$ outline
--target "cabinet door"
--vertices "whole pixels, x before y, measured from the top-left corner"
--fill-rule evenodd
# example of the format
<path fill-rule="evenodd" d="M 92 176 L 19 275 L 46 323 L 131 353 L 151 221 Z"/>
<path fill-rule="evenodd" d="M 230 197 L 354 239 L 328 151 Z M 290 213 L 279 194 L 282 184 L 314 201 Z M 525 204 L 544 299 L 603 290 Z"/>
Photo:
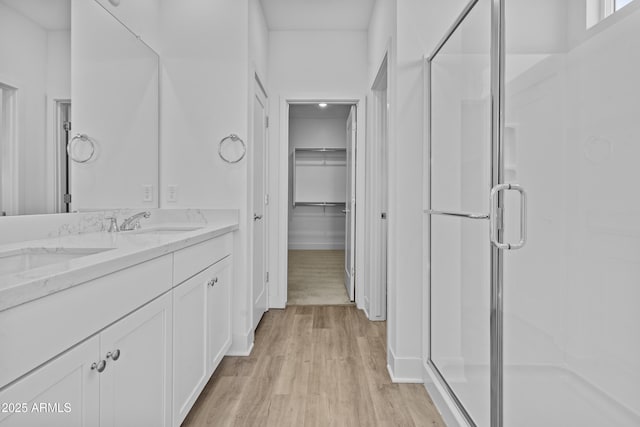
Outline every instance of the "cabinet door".
<path fill-rule="evenodd" d="M 39 426 L 62 427 L 99 426 L 99 373 L 91 367 L 93 363 L 99 361 L 99 338 L 95 336 L 71 349 L 0 391 L 0 426 L 5 427 Z"/>
<path fill-rule="evenodd" d="M 177 286 L 173 291 L 173 387 L 173 410 L 174 426 L 179 426 L 186 416 L 209 379 L 207 361 L 207 299 L 209 288 L 208 284 L 212 277 L 213 266 L 197 275 Z"/>
<path fill-rule="evenodd" d="M 166 293 L 111 326 L 101 333 L 100 340 L 101 357 L 107 359 L 107 366 L 100 379 L 100 427 L 135 426 L 167 426 L 171 425 L 172 355 L 172 314 L 171 293 Z"/>
<path fill-rule="evenodd" d="M 209 349 L 208 366 L 208 370 L 211 375 L 223 358 L 231 343 L 231 314 L 232 258 L 230 256 L 212 266 L 214 282 L 209 288 L 208 303 L 208 345 Z"/>

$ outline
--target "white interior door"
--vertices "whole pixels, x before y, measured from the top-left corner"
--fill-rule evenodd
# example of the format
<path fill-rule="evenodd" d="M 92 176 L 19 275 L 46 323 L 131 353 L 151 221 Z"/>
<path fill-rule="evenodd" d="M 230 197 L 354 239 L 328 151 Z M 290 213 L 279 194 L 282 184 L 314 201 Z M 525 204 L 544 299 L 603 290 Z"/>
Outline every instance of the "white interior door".
<path fill-rule="evenodd" d="M 364 250 L 367 261 L 365 283 L 363 291 L 363 304 L 371 320 L 380 321 L 386 320 L 387 306 L 387 234 L 388 230 L 387 219 L 388 204 L 387 200 L 388 188 L 388 146 L 388 142 L 387 61 L 386 56 L 381 64 L 372 88 L 369 105 L 371 121 L 370 135 L 371 139 L 366 151 L 367 161 L 367 167 L 365 171 L 367 191 L 365 219 L 367 231 L 365 238 Z"/>
<path fill-rule="evenodd" d="M 267 308 L 268 295 L 267 290 L 267 271 L 266 246 L 267 242 L 266 233 L 266 211 L 265 206 L 267 201 L 266 194 L 266 164 L 265 158 L 267 138 L 266 128 L 267 124 L 266 95 L 260 85 L 256 82 L 253 110 L 254 119 L 253 138 L 253 186 L 254 190 L 253 195 L 253 288 L 253 328 L 257 326 Z"/>
<path fill-rule="evenodd" d="M 356 107 L 352 106 L 347 120 L 346 129 L 346 162 L 347 166 L 346 179 L 346 189 L 345 226 L 345 284 L 350 300 L 354 302 L 355 296 L 355 284 L 354 275 L 355 269 L 354 265 L 355 261 L 355 214 L 356 196 L 355 192 L 356 162 L 355 150 L 357 137 L 356 120 Z"/>

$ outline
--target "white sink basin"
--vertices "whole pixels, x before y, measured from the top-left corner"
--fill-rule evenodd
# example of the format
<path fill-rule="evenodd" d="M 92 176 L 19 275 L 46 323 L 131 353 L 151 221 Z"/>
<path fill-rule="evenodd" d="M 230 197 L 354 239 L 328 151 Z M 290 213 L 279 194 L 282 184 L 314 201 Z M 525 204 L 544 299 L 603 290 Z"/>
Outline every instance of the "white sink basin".
<path fill-rule="evenodd" d="M 63 263 L 78 258 L 94 254 L 113 249 L 111 248 L 24 248 L 0 253 L 0 276 L 4 275 L 13 274 L 53 264 Z"/>
<path fill-rule="evenodd" d="M 157 227 L 146 229 L 140 229 L 130 232 L 132 234 L 147 234 L 168 235 L 189 232 L 201 229 L 203 227 L 184 227 L 176 226 L 172 227 L 166 226 L 168 227 Z"/>

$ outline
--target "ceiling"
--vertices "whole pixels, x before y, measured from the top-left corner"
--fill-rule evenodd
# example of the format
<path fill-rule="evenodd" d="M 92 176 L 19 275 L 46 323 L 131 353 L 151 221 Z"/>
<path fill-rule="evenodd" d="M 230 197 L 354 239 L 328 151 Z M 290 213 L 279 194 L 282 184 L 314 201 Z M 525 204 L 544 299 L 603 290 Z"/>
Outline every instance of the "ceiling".
<path fill-rule="evenodd" d="M 372 12 L 375 0 L 260 0 L 269 30 L 367 30 Z"/>
<path fill-rule="evenodd" d="M 339 118 L 346 120 L 350 112 L 351 105 L 339 104 L 329 104 L 323 108 L 319 107 L 317 103 L 311 104 L 291 104 L 289 108 L 289 114 L 291 118 L 302 118 L 325 119 Z"/>
<path fill-rule="evenodd" d="M 367 30 L 374 5 L 376 0 L 260 0 L 270 30 Z M 4 4 L 30 19 L 46 30 L 70 30 L 70 0 L 0 0 Z"/>
<path fill-rule="evenodd" d="M 69 30 L 71 26 L 71 0 L 0 0 L 0 2 L 13 9 L 19 13 L 33 21 L 40 26 L 49 31 L 58 30 Z"/>

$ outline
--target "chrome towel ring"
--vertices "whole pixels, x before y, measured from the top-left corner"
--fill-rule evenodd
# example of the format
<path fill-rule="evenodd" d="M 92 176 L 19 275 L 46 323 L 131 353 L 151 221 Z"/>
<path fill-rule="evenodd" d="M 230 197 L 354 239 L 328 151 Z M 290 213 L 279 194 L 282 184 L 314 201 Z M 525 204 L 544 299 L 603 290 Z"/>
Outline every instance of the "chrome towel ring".
<path fill-rule="evenodd" d="M 76 134 L 70 141 L 67 146 L 67 152 L 72 161 L 79 163 L 86 163 L 94 157 L 95 153 L 95 142 L 88 135 L 84 134 Z M 77 144 L 87 145 L 83 148 Z"/>
<path fill-rule="evenodd" d="M 219 144 L 218 151 L 219 156 L 226 162 L 231 164 L 236 163 L 243 159 L 246 153 L 246 144 L 240 137 L 235 134 L 230 134 L 230 135 L 222 139 Z"/>

